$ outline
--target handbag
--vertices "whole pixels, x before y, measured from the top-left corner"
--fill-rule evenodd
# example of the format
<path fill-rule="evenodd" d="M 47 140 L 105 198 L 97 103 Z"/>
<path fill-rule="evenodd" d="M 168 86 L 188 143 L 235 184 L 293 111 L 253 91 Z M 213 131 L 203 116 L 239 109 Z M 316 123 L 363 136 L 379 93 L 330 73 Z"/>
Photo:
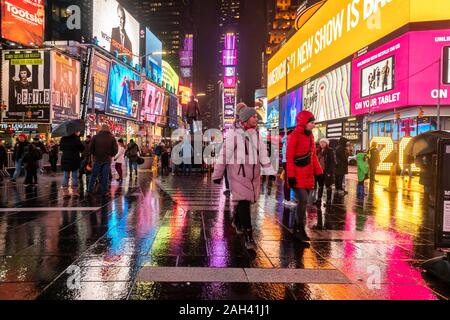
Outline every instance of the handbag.
<path fill-rule="evenodd" d="M 138 157 L 137 159 L 137 163 L 138 165 L 142 165 L 145 161 L 142 157 Z"/>
<path fill-rule="evenodd" d="M 311 138 L 310 140 L 310 150 L 307 154 L 300 156 L 294 156 L 294 164 L 299 167 L 304 167 L 310 164 L 311 162 L 312 143 Z"/>

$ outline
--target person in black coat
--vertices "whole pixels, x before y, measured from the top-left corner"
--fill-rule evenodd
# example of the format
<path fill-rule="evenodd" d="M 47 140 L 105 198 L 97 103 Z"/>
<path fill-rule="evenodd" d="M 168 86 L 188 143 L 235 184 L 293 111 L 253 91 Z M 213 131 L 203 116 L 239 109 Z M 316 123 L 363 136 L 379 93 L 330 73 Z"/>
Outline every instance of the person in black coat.
<path fill-rule="evenodd" d="M 61 168 L 64 173 L 63 185 L 62 183 L 64 196 L 70 196 L 68 191 L 69 177 L 72 173 L 72 196 L 78 196 L 78 178 L 78 173 L 81 163 L 81 158 L 80 153 L 84 151 L 84 146 L 80 139 L 80 131 L 72 135 L 67 137 L 63 137 L 60 142 L 60 150 L 62 151 L 61 164 Z"/>
<path fill-rule="evenodd" d="M 334 150 L 329 147 L 329 140 L 325 138 L 320 140 L 320 145 L 317 151 L 317 156 L 320 164 L 323 170 L 323 175 L 317 178 L 318 190 L 318 197 L 316 203 L 317 206 L 320 207 L 324 189 L 324 185 L 327 189 L 327 204 L 331 204 L 332 194 L 332 186 L 334 183 L 334 178 L 336 163 L 335 157 Z"/>
<path fill-rule="evenodd" d="M 0 171 L 2 171 L 7 167 L 8 161 L 8 156 L 6 147 L 3 144 L 2 140 L 0 140 Z M 3 181 L 3 177 L 4 176 L 0 175 L 0 181 Z"/>
<path fill-rule="evenodd" d="M 59 151 L 58 145 L 52 140 L 51 140 L 48 146 L 49 154 L 49 164 L 50 162 L 52 172 L 52 176 L 56 176 L 55 175 L 57 171 L 57 166 Z"/>
<path fill-rule="evenodd" d="M 42 154 L 40 150 L 33 144 L 30 144 L 27 148 L 27 150 L 24 155 L 23 158 L 23 163 L 25 167 L 26 171 L 25 186 L 30 185 L 36 185 L 37 183 L 37 172 L 39 168 L 39 162 L 42 158 Z"/>
<path fill-rule="evenodd" d="M 348 139 L 341 137 L 335 153 L 336 155 L 336 166 L 335 170 L 336 186 L 336 190 L 341 193 L 348 194 L 343 188 L 343 182 L 346 174 L 348 174 L 348 160 L 349 154 L 347 148 Z"/>

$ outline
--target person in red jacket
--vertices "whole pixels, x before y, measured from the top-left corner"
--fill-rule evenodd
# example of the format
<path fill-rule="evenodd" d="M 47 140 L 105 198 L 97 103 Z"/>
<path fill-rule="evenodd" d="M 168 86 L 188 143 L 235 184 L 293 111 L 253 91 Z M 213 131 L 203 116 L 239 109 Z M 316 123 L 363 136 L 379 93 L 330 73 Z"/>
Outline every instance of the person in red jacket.
<path fill-rule="evenodd" d="M 297 116 L 297 124 L 296 128 L 288 137 L 288 141 L 286 155 L 286 161 L 289 186 L 294 189 L 298 203 L 297 207 L 297 211 L 294 228 L 294 237 L 302 242 L 310 240 L 305 230 L 306 210 L 307 201 L 314 188 L 315 182 L 315 177 L 324 174 L 317 157 L 314 138 L 312 131 L 315 127 L 315 119 L 313 114 L 308 111 L 302 111 Z"/>

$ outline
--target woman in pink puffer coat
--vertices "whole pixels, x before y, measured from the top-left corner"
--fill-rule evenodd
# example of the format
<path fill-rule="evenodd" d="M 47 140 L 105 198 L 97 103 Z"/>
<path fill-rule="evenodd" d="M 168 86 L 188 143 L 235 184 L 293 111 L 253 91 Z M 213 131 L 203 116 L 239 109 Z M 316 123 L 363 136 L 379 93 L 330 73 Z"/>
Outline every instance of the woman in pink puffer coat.
<path fill-rule="evenodd" d="M 256 202 L 260 192 L 261 174 L 273 175 L 274 171 L 267 153 L 267 146 L 262 140 L 256 128 L 257 124 L 257 119 L 256 110 L 246 106 L 240 110 L 239 115 L 240 123 L 236 124 L 227 134 L 219 155 L 218 162 L 215 166 L 212 179 L 215 183 L 220 184 L 226 167 L 228 177 L 233 201 L 236 205 L 233 220 L 233 224 L 239 233 L 243 230 L 245 241 L 246 249 L 255 249 L 256 247 L 252 234 L 252 230 L 250 210 L 250 204 Z"/>

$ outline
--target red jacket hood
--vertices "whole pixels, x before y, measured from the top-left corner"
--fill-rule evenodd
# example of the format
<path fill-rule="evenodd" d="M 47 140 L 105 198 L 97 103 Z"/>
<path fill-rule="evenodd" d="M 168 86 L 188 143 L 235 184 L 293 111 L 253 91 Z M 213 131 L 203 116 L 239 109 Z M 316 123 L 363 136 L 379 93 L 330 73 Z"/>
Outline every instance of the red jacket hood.
<path fill-rule="evenodd" d="M 297 126 L 297 127 L 301 127 L 304 129 L 311 118 L 314 118 L 314 115 L 309 111 L 304 110 L 297 114 L 296 120 Z"/>

